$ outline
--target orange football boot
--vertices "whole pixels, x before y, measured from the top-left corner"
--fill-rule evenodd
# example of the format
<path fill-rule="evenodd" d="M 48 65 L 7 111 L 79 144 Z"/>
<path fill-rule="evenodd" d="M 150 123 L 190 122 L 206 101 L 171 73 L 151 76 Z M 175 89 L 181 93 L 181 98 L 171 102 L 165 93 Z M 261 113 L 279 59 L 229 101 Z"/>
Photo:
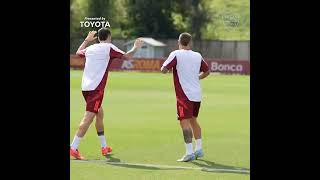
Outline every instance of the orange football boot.
<path fill-rule="evenodd" d="M 70 148 L 70 156 L 71 156 L 79 160 L 84 160 L 84 157 L 80 155 L 80 153 L 77 148 L 77 150 L 72 150 L 74 149 Z"/>
<path fill-rule="evenodd" d="M 105 156 L 112 152 L 112 148 L 110 147 L 105 147 L 101 149 L 103 157 L 104 156 Z"/>

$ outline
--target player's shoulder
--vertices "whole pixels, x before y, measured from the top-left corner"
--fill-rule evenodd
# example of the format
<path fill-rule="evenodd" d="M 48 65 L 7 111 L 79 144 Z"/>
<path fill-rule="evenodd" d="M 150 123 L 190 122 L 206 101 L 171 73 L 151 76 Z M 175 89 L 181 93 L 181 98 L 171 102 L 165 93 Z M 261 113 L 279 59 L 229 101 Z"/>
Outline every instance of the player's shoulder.
<path fill-rule="evenodd" d="M 200 53 L 196 51 L 191 50 L 192 53 L 198 56 L 202 57 L 201 53 Z"/>
<path fill-rule="evenodd" d="M 86 47 L 87 51 L 88 49 L 92 49 L 93 48 L 95 44 L 93 44 Z"/>
<path fill-rule="evenodd" d="M 104 43 L 111 47 L 116 47 L 114 44 L 110 43 Z"/>
<path fill-rule="evenodd" d="M 179 50 L 175 50 L 171 52 L 170 55 L 175 55 L 179 53 Z"/>
<path fill-rule="evenodd" d="M 125 54 L 125 52 L 123 51 L 115 45 L 111 43 L 108 43 L 110 47 L 113 51 L 120 52 L 120 53 Z"/>
<path fill-rule="evenodd" d="M 190 50 L 186 50 L 180 49 L 182 50 L 176 50 L 176 54 L 178 54 L 190 56 L 195 57 L 195 56 L 198 57 L 202 57 L 200 53 L 196 51 Z"/>
<path fill-rule="evenodd" d="M 120 50 L 117 46 L 111 43 L 105 43 L 109 45 L 109 47 L 113 49 L 114 50 Z"/>
<path fill-rule="evenodd" d="M 192 57 L 196 56 L 200 58 L 202 58 L 202 55 L 198 52 L 190 50 L 187 51 L 182 49 L 178 49 L 180 50 L 175 50 L 170 53 L 170 56 L 181 56 L 179 55 L 183 56 L 187 55 L 187 56 L 191 55 Z"/>
<path fill-rule="evenodd" d="M 97 49 L 98 47 L 98 49 L 102 47 L 103 46 L 105 46 L 104 43 L 95 43 L 93 44 L 88 46 L 87 49 Z"/>
<path fill-rule="evenodd" d="M 99 48 L 110 50 L 108 49 L 112 49 L 116 51 L 120 50 L 119 49 L 118 47 L 111 43 L 98 43 L 97 46 L 97 48 L 101 49 Z"/>
<path fill-rule="evenodd" d="M 110 48 L 115 46 L 111 43 L 99 43 L 101 47 L 105 48 L 107 48 L 105 47 Z"/>

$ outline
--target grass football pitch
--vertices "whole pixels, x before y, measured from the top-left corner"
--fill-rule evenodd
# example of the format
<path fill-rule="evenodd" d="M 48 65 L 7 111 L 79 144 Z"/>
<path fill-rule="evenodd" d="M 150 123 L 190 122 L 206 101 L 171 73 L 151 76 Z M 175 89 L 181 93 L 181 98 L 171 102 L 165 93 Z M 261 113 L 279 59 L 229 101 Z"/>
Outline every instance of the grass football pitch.
<path fill-rule="evenodd" d="M 71 160 L 71 180 L 97 180 L 114 179 L 119 180 L 123 179 L 136 180 L 180 180 L 212 179 L 223 180 L 233 180 L 250 179 L 250 90 L 250 76 L 224 75 L 212 75 L 201 81 L 203 96 L 198 120 L 202 128 L 203 147 L 205 156 L 201 159 L 186 163 L 176 162 L 185 152 L 183 137 L 176 116 L 176 104 L 172 74 L 132 72 L 110 72 L 104 98 L 103 106 L 105 115 L 104 120 L 107 142 L 113 149 L 113 154 L 107 159 L 101 155 L 100 146 L 94 125 L 92 124 L 79 146 L 79 150 L 88 161 Z M 70 131 L 70 143 L 85 111 L 85 103 L 81 93 L 81 83 L 82 71 L 70 70 L 70 77 L 71 84 L 70 91 Z"/>

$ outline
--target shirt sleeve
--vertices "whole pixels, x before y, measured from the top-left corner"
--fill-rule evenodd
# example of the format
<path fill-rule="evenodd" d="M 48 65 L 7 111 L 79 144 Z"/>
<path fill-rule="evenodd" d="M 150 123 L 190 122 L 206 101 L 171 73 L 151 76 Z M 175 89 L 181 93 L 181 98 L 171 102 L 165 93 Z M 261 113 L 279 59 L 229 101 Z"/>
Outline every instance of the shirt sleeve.
<path fill-rule="evenodd" d="M 203 57 L 202 59 L 200 68 L 200 72 L 207 72 L 209 69 L 208 64 L 204 61 Z"/>
<path fill-rule="evenodd" d="M 110 47 L 110 59 L 119 58 L 121 59 L 125 53 L 117 47 L 116 46 L 112 44 Z"/>
<path fill-rule="evenodd" d="M 177 62 L 176 56 L 174 52 L 171 52 L 169 56 L 165 61 L 162 66 L 169 70 L 176 66 Z"/>
<path fill-rule="evenodd" d="M 85 49 L 81 50 L 78 52 L 77 53 L 78 56 L 82 58 L 85 57 L 85 53 L 87 49 L 86 47 Z"/>

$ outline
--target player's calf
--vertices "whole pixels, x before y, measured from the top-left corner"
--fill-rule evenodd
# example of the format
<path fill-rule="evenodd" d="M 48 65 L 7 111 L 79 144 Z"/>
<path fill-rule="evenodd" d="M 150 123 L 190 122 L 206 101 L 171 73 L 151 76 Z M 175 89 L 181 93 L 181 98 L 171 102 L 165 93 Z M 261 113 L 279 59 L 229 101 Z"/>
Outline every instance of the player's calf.
<path fill-rule="evenodd" d="M 201 128 L 198 122 L 196 117 L 192 117 L 194 118 L 191 118 L 190 123 L 191 126 L 193 131 L 194 137 L 196 139 L 201 139 Z"/>
<path fill-rule="evenodd" d="M 79 126 L 79 128 L 77 134 L 75 135 L 73 140 L 70 146 L 70 156 L 74 157 L 79 160 L 84 159 L 80 154 L 78 150 L 78 147 L 82 138 L 85 134 L 87 130 L 92 122 L 95 116 L 95 113 L 90 112 L 86 112 L 84 117 Z"/>
<path fill-rule="evenodd" d="M 103 124 L 104 113 L 102 108 L 101 106 L 96 116 L 96 122 L 95 124 L 96 130 L 99 136 L 99 132 L 103 132 L 104 130 L 104 122 Z"/>
<path fill-rule="evenodd" d="M 182 162 L 186 162 L 191 161 L 195 159 L 195 157 L 193 153 L 192 138 L 193 137 L 192 130 L 190 126 L 190 119 L 184 119 L 180 121 L 180 125 L 182 129 L 185 144 L 186 150 L 186 152 L 185 155 L 180 159 L 176 161 Z"/>
<path fill-rule="evenodd" d="M 196 158 L 203 157 L 204 155 L 202 148 L 202 143 L 201 132 L 201 128 L 198 122 L 196 117 L 194 117 L 190 120 L 190 124 L 191 126 L 193 131 L 196 144 L 195 150 L 194 155 L 195 153 Z"/>
<path fill-rule="evenodd" d="M 97 133 L 101 146 L 101 152 L 104 157 L 112 152 L 112 148 L 108 146 L 107 145 L 106 138 L 104 132 L 104 122 L 103 124 L 104 113 L 102 108 L 101 106 L 96 116 L 96 123 L 95 125 Z"/>
<path fill-rule="evenodd" d="M 88 112 L 88 110 L 85 114 L 85 115 L 79 126 L 79 128 L 77 134 L 78 137 L 83 137 L 91 124 L 96 114 L 91 112 Z"/>

